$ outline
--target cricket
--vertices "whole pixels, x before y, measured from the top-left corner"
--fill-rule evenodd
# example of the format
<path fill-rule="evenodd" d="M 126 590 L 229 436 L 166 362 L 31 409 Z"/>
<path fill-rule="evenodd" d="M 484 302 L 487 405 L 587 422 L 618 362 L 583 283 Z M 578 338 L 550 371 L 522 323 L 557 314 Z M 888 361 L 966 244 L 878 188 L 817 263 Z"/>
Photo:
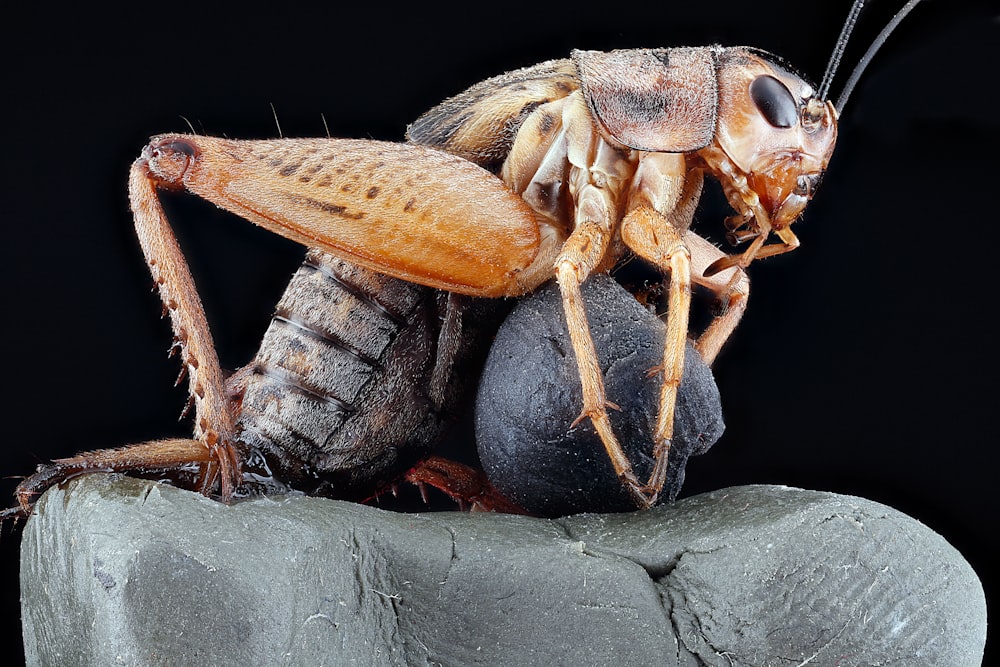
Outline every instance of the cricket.
<path fill-rule="evenodd" d="M 432 108 L 408 127 L 405 143 L 335 138 L 289 138 L 247 141 L 170 133 L 152 138 L 131 167 L 127 190 L 139 243 L 169 319 L 190 395 L 194 436 L 84 453 L 43 465 L 17 488 L 18 505 L 3 516 L 29 515 L 34 498 L 54 483 L 91 471 L 175 471 L 193 488 L 228 502 L 249 485 L 363 499 L 398 478 L 431 483 L 453 496 L 485 509 L 514 511 L 476 471 L 430 457 L 442 418 L 489 341 L 488 324 L 503 311 L 495 304 L 530 293 L 549 280 L 557 281 L 583 393 L 577 424 L 592 424 L 620 482 L 640 509 L 656 504 L 665 483 L 687 338 L 693 336 L 697 352 L 710 366 L 741 321 L 749 295 L 748 267 L 756 260 L 788 252 L 800 246 L 792 227 L 815 195 L 836 144 L 838 119 L 857 80 L 884 40 L 919 0 L 910 0 L 869 47 L 835 102 L 830 98 L 832 82 L 863 1 L 855 1 L 819 87 L 813 87 L 775 56 L 753 48 L 716 46 L 584 51 L 490 78 Z M 228 378 L 221 367 L 197 288 L 160 200 L 160 191 L 185 191 L 310 249 L 293 278 L 254 361 Z M 608 417 L 618 405 L 606 394 L 581 295 L 585 280 L 634 257 L 643 260 L 662 274 L 669 306 L 661 364 L 649 370 L 661 379 L 652 473 L 643 480 L 634 473 Z M 727 253 L 691 227 L 706 177 L 717 181 L 734 213 L 723 224 L 734 251 Z M 693 335 L 688 323 L 694 285 L 712 294 L 717 308 L 708 327 Z"/>

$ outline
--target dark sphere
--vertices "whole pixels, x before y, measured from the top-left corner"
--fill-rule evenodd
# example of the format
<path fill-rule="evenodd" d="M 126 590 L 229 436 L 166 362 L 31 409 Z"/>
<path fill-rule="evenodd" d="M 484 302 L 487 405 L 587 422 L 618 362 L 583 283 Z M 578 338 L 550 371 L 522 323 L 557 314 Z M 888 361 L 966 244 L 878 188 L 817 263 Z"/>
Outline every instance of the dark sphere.
<path fill-rule="evenodd" d="M 498 331 L 480 382 L 476 408 L 476 433 L 480 458 L 487 475 L 500 492 L 532 513 L 548 516 L 585 512 L 630 511 L 637 506 L 618 480 L 602 444 L 588 419 L 570 428 L 582 411 L 582 392 L 575 358 L 567 330 L 558 286 L 553 282 L 521 300 Z M 590 276 L 582 290 L 609 402 L 617 404 L 621 410 L 609 410 L 613 428 L 640 481 L 647 479 L 652 469 L 652 434 L 656 423 L 662 374 L 648 375 L 648 371 L 662 363 L 665 324 L 607 274 Z M 667 479 L 660 499 L 674 499 L 682 486 L 687 457 L 707 451 L 724 431 L 719 394 L 711 372 L 689 342 L 679 395 Z"/>

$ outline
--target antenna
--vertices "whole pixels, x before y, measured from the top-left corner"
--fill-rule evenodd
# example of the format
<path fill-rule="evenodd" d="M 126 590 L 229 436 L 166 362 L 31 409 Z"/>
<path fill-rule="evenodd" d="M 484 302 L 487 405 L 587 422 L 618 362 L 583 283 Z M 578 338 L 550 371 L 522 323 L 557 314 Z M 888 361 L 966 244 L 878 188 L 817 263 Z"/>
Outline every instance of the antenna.
<path fill-rule="evenodd" d="M 904 6 L 882 30 L 865 53 L 847 81 L 835 105 L 837 112 L 841 113 L 850 95 L 865 69 L 876 53 L 892 32 L 913 8 L 917 5 L 920 0 L 910 0 Z M 856 5 L 862 1 L 856 0 Z"/>
<path fill-rule="evenodd" d="M 832 80 L 837 70 L 851 33 L 863 7 L 865 0 L 855 0 L 848 16 L 843 26 L 834 49 L 832 53 L 817 93 L 817 98 L 821 100 L 827 99 Z"/>

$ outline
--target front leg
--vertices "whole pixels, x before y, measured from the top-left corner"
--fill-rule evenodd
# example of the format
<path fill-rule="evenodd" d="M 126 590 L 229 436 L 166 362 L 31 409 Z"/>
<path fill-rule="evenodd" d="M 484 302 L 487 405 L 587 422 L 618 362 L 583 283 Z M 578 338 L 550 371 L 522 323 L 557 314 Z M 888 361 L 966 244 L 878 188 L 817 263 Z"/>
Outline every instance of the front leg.
<path fill-rule="evenodd" d="M 706 276 L 706 268 L 728 256 L 711 242 L 689 231 L 684 236 L 684 240 L 691 253 L 692 261 L 692 279 L 694 283 L 706 288 L 714 294 L 718 305 L 718 312 L 696 341 L 696 348 L 703 360 L 711 367 L 724 345 L 738 325 L 746 309 L 749 295 L 749 280 L 746 271 L 738 265 Z"/>
<path fill-rule="evenodd" d="M 663 373 L 653 451 L 654 467 L 642 493 L 654 503 L 665 483 L 673 434 L 678 390 L 683 374 L 691 299 L 691 254 L 683 240 L 682 231 L 688 227 L 701 191 L 701 179 L 696 175 L 689 176 L 682 154 L 649 154 L 644 156 L 634 177 L 628 212 L 621 226 L 622 239 L 628 247 L 669 276 L 668 307 L 662 366 L 652 370 Z"/>
<path fill-rule="evenodd" d="M 707 277 L 711 277 L 730 268 L 737 268 L 742 271 L 746 269 L 754 259 L 760 259 L 786 253 L 796 249 L 800 244 L 798 239 L 790 229 L 786 228 L 777 232 L 781 239 L 779 243 L 765 245 L 766 235 L 762 234 L 757 236 L 746 250 L 742 253 L 730 255 L 724 255 L 710 265 L 705 268 L 703 275 Z"/>

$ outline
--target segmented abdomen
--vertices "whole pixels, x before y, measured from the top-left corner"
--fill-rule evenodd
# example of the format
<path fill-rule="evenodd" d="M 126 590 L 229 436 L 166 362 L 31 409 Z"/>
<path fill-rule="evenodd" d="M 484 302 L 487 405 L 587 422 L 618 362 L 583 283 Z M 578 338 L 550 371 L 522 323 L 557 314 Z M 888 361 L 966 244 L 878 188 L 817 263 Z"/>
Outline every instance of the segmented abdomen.
<path fill-rule="evenodd" d="M 440 436 L 450 403 L 457 399 L 461 381 L 470 373 L 456 373 L 478 347 L 462 317 L 482 303 L 387 277 L 347 263 L 319 251 L 311 250 L 281 299 L 247 377 L 239 422 L 243 444 L 262 453 L 277 478 L 301 490 L 346 498 L 365 498 L 381 485 L 394 479 L 426 454 Z"/>

